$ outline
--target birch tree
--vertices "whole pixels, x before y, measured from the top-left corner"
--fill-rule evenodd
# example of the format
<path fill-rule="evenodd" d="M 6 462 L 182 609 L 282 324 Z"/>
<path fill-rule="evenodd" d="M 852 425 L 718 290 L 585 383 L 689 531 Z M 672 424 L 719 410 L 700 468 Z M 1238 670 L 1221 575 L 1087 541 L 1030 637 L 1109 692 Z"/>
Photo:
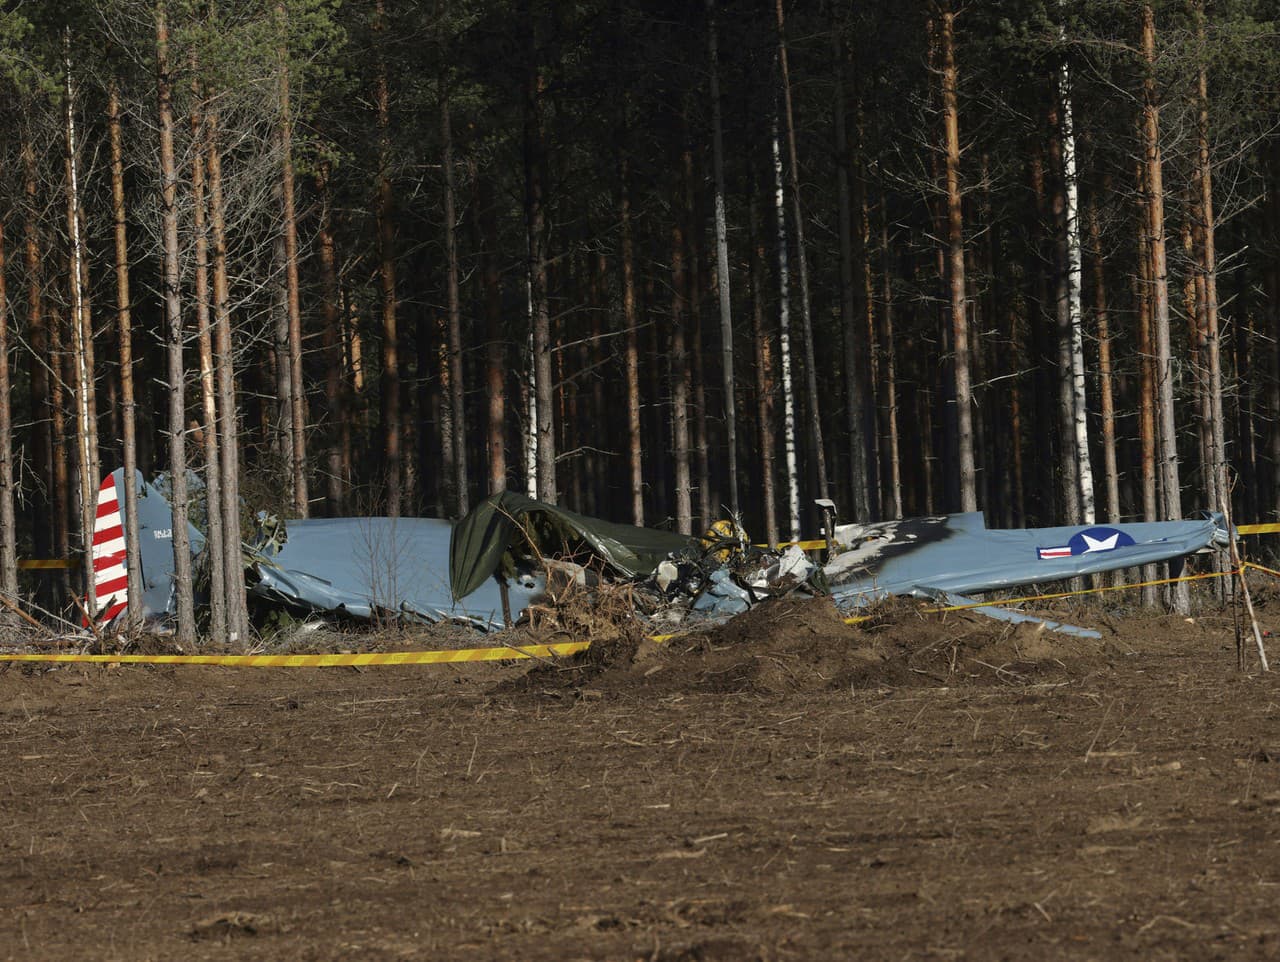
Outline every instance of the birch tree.
<path fill-rule="evenodd" d="M 1070 65 L 1065 50 L 1058 66 L 1057 97 L 1060 123 L 1061 171 L 1065 204 L 1061 224 L 1066 249 L 1064 303 L 1060 305 L 1060 336 L 1066 338 L 1068 366 L 1060 374 L 1068 384 L 1069 437 L 1073 448 L 1073 477 L 1078 486 L 1079 522 L 1092 525 L 1096 517 L 1093 475 L 1089 443 L 1086 397 L 1086 378 L 1083 345 L 1082 272 L 1082 250 L 1079 211 L 1079 188 Z M 1059 23 L 1059 42 L 1066 40 L 1065 23 Z"/>
<path fill-rule="evenodd" d="M 794 541 L 800 539 L 800 503 L 792 365 L 790 325 L 790 284 L 784 183 L 777 105 L 775 100 L 775 109 L 771 119 L 770 137 L 774 178 L 774 206 L 776 229 L 779 311 L 779 346 L 783 403 L 783 433 L 789 531 L 789 537 Z"/>
<path fill-rule="evenodd" d="M 525 189 L 525 211 L 528 242 L 530 288 L 534 422 L 531 427 L 537 440 L 536 469 L 538 499 L 553 504 L 557 503 L 556 452 L 551 327 L 548 285 L 544 103 L 546 80 L 541 63 L 538 28 L 533 11 L 534 0 L 520 0 L 520 14 L 525 30 L 527 64 L 524 77 L 523 134 Z"/>
<path fill-rule="evenodd" d="M 778 64 L 780 73 L 787 138 L 789 169 L 801 304 L 801 339 L 804 356 L 808 425 L 816 471 L 818 498 L 828 498 L 829 492 L 814 348 L 808 261 L 805 241 L 797 143 L 783 6 L 783 0 L 774 0 L 778 35 Z"/>

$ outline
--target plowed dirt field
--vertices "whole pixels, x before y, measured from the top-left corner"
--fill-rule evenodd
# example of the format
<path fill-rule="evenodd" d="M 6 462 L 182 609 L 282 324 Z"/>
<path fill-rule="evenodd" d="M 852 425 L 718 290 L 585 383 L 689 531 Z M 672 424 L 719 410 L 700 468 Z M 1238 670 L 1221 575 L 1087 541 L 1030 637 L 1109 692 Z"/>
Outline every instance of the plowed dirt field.
<path fill-rule="evenodd" d="M 661 647 L 616 641 L 583 664 L 354 669 L 88 668 L 0 669 L 0 956 L 23 959 L 418 959 L 623 960 L 1272 958 L 1280 956 L 1280 674 L 1238 673 L 1230 618 L 1076 617 L 1104 631 L 1100 642 L 1007 627 L 967 614 L 927 615 L 904 605 L 863 626 L 844 626 L 823 600 L 765 605 L 717 632 Z"/>

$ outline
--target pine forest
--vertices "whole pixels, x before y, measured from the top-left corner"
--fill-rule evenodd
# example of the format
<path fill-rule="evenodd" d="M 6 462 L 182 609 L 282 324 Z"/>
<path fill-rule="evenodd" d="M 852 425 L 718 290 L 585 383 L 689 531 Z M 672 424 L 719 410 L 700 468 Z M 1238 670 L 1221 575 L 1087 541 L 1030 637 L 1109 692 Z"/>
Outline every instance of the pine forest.
<path fill-rule="evenodd" d="M 730 514 L 760 543 L 816 535 L 824 497 L 850 522 L 982 510 L 992 528 L 1176 519 L 1215 509 L 1243 521 L 1278 520 L 1280 471 L 1280 6 L 1260 0 L 636 0 L 4 0 L 0 20 L 0 597 L 74 618 L 82 568 L 28 571 L 19 560 L 79 558 L 93 529 L 97 484 L 116 467 L 168 478 L 175 507 L 174 549 L 187 555 L 186 518 L 206 534 L 213 587 L 230 600 L 212 635 L 246 629 L 235 549 L 260 510 L 283 518 L 374 515 L 458 518 L 492 492 L 508 488 L 591 516 L 694 534 Z"/>

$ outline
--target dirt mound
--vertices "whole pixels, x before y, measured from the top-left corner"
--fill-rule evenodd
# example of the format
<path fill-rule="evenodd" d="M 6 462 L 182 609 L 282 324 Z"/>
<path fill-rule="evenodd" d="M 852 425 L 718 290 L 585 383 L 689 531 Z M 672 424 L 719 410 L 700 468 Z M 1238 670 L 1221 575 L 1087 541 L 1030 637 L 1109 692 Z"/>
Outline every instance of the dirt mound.
<path fill-rule="evenodd" d="M 521 678 L 505 685 L 503 690 L 560 694 L 568 690 L 673 692 L 815 692 L 834 689 L 1017 682 L 1048 671 L 1063 670 L 1082 659 L 1096 660 L 1118 650 L 1111 643 L 1053 632 L 1034 624 L 1013 625 L 970 611 L 939 611 L 935 604 L 894 598 L 848 621 L 829 598 L 790 598 L 769 600 L 717 627 L 678 636 L 662 644 L 629 636 L 599 639 L 582 655 L 563 663 L 540 665 Z"/>

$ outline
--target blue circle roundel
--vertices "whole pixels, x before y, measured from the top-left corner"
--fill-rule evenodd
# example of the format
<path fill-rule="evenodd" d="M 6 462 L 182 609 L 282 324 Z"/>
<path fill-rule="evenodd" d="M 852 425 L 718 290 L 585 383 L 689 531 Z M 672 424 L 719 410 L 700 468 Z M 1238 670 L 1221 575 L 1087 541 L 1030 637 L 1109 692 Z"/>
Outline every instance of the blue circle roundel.
<path fill-rule="evenodd" d="M 1072 556 L 1108 551 L 1134 545 L 1135 541 L 1132 536 L 1117 528 L 1105 526 L 1095 526 L 1079 532 L 1072 536 L 1068 543 Z"/>

